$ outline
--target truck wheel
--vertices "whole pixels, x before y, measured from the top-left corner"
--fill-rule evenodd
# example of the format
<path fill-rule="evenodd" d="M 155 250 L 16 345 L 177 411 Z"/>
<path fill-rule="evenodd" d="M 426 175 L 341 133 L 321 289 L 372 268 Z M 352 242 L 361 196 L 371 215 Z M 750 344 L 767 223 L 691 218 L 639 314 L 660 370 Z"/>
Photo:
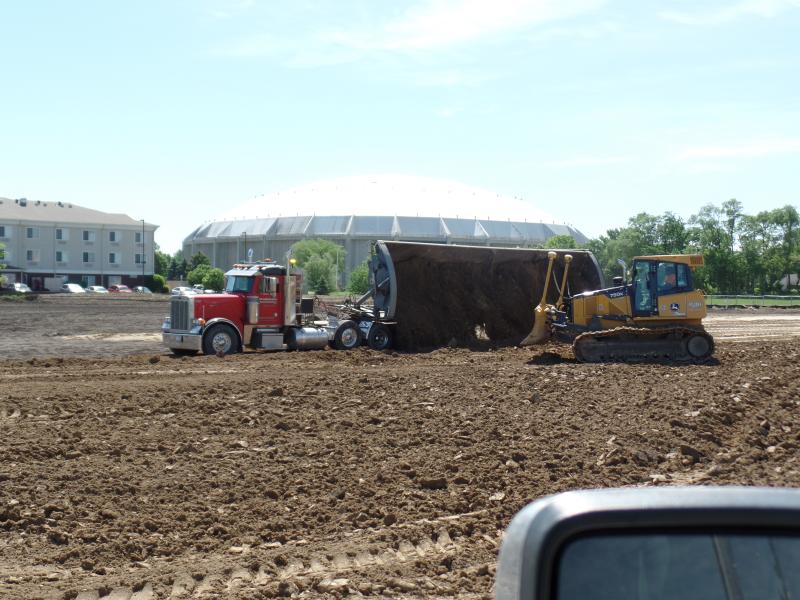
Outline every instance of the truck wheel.
<path fill-rule="evenodd" d="M 183 349 L 178 349 L 170 348 L 170 351 L 176 356 L 193 356 L 197 354 L 197 350 Z"/>
<path fill-rule="evenodd" d="M 210 327 L 203 337 L 203 352 L 207 355 L 212 355 L 220 353 L 225 354 L 233 354 L 239 352 L 238 340 L 237 336 L 232 327 L 226 324 L 217 324 Z"/>
<path fill-rule="evenodd" d="M 336 349 L 345 350 L 350 350 L 360 346 L 363 338 L 362 333 L 357 324 L 351 320 L 346 320 L 341 323 L 335 332 L 333 345 Z"/>
<path fill-rule="evenodd" d="M 371 349 L 376 350 L 385 350 L 391 347 L 393 341 L 391 331 L 387 326 L 376 322 L 370 329 L 368 336 L 368 344 Z"/>

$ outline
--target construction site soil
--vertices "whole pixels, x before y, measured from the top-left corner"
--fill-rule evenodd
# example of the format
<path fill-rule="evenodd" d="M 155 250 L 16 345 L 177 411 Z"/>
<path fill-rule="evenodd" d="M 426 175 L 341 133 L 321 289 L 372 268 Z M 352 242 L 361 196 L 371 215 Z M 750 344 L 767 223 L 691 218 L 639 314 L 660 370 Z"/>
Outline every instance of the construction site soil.
<path fill-rule="evenodd" d="M 113 599 L 387 596 L 484 598 L 491 594 L 498 544 L 512 516 L 530 500 L 561 490 L 615 486 L 730 485 L 800 486 L 799 313 L 743 311 L 712 314 L 707 323 L 718 342 L 715 360 L 705 365 L 577 364 L 566 345 L 480 351 L 448 348 L 417 354 L 363 350 L 174 358 L 158 345 L 158 327 L 167 305 L 163 300 L 61 298 L 0 304 L 0 598 Z"/>

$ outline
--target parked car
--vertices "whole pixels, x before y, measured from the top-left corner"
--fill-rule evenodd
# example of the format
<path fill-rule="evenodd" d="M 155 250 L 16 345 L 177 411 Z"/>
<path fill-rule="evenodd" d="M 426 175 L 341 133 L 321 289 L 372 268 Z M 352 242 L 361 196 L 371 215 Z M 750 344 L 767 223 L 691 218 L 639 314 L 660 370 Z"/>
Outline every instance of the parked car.
<path fill-rule="evenodd" d="M 109 286 L 108 291 L 111 293 L 132 293 L 132 290 L 128 286 L 121 284 L 117 284 Z"/>
<path fill-rule="evenodd" d="M 19 293 L 31 293 L 32 291 L 30 287 L 24 283 L 15 282 L 9 284 L 5 287 L 5 291 Z"/>
<path fill-rule="evenodd" d="M 196 291 L 189 287 L 182 286 L 178 286 L 171 289 L 171 295 L 192 295 L 196 294 Z"/>
<path fill-rule="evenodd" d="M 97 285 L 92 285 L 94 286 L 89 286 L 85 289 L 87 293 L 92 293 L 105 294 L 109 293 L 107 289 L 105 287 Z"/>
<path fill-rule="evenodd" d="M 144 286 L 136 286 L 132 289 L 135 293 L 144 294 L 152 294 L 152 292 L 148 287 Z"/>
<path fill-rule="evenodd" d="M 61 291 L 64 293 L 85 293 L 85 289 L 78 284 L 72 283 L 67 283 L 62 285 Z"/>

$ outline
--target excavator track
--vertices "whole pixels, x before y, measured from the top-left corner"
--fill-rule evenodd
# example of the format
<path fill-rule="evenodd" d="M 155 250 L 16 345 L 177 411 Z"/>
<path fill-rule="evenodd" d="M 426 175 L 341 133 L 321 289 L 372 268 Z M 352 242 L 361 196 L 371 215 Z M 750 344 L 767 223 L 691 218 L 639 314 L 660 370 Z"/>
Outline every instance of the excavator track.
<path fill-rule="evenodd" d="M 658 361 L 700 363 L 707 361 L 714 352 L 714 342 L 712 336 L 702 329 L 681 327 L 645 328 L 628 326 L 605 330 L 585 332 L 575 338 L 572 346 L 576 359 L 581 362 L 634 361 Z"/>

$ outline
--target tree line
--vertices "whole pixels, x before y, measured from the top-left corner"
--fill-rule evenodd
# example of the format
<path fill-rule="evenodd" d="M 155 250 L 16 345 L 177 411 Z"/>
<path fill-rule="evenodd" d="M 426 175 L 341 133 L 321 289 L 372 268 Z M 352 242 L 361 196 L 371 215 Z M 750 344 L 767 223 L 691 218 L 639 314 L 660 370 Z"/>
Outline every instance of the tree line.
<path fill-rule="evenodd" d="M 695 284 L 707 293 L 732 294 L 773 294 L 785 292 L 797 293 L 796 275 L 800 269 L 800 216 L 796 208 L 790 205 L 749 215 L 744 213 L 740 202 L 732 198 L 718 206 L 710 204 L 704 206 L 686 221 L 669 212 L 658 215 L 642 213 L 630 218 L 626 227 L 608 230 L 606 234 L 590 241 L 584 246 L 595 254 L 607 279 L 621 273 L 616 261 L 619 257 L 629 263 L 634 256 L 660 254 L 702 254 L 705 258 L 705 266 L 698 269 L 695 275 Z"/>

